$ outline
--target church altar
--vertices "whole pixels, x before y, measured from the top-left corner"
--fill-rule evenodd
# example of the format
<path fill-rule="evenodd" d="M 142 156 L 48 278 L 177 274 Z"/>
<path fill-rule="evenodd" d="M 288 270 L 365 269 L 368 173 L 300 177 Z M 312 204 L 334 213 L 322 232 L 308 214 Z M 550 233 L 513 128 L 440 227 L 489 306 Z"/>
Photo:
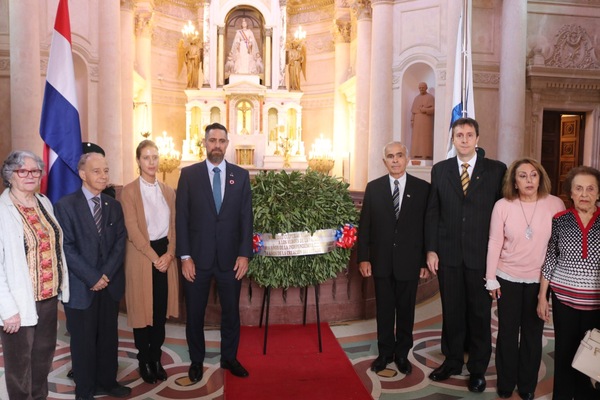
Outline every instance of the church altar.
<path fill-rule="evenodd" d="M 203 149 L 200 144 L 204 136 L 204 128 L 211 123 L 220 122 L 228 128 L 230 141 L 225 158 L 249 170 L 304 170 L 308 167 L 301 127 L 302 110 L 300 103 L 303 93 L 284 90 L 274 90 L 260 84 L 259 75 L 243 74 L 231 74 L 228 84 L 219 89 L 206 88 L 185 90 L 187 98 L 186 109 L 186 137 L 183 143 L 182 166 L 203 158 Z"/>

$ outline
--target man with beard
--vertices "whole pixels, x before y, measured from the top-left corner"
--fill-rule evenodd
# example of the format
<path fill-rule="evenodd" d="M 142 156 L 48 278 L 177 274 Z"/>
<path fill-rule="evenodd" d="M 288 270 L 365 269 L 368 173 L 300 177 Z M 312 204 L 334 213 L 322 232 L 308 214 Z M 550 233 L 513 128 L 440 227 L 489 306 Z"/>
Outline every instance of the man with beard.
<path fill-rule="evenodd" d="M 192 383 L 202 380 L 205 354 L 204 319 L 212 278 L 216 280 L 221 309 L 221 368 L 229 370 L 236 377 L 248 377 L 248 371 L 236 360 L 240 334 L 239 301 L 242 280 L 248 269 L 248 263 L 252 253 L 253 220 L 249 172 L 224 160 L 224 156 L 229 142 L 226 128 L 217 122 L 206 127 L 204 142 L 207 154 L 207 160 L 182 169 L 177 189 L 176 212 L 177 255 L 181 258 L 187 314 L 186 336 L 190 354 L 191 364 L 188 375 Z"/>

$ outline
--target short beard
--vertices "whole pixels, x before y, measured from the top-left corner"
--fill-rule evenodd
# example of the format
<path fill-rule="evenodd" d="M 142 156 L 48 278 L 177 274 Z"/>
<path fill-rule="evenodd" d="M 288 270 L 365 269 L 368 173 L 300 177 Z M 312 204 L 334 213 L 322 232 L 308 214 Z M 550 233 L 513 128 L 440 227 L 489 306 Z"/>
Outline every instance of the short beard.
<path fill-rule="evenodd" d="M 219 164 L 223 161 L 224 157 L 224 154 L 222 153 L 216 156 L 214 152 L 210 152 L 207 156 L 208 160 L 212 163 L 215 164 Z"/>

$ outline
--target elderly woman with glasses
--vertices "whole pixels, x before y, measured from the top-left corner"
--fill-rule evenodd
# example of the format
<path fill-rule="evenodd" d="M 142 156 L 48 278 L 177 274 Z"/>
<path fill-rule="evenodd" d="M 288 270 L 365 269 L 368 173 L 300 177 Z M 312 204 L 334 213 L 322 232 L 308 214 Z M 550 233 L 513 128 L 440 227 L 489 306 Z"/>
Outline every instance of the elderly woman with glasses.
<path fill-rule="evenodd" d="M 57 307 L 59 299 L 67 302 L 69 297 L 68 274 L 63 248 L 63 236 L 62 231 L 53 213 L 53 207 L 48 199 L 37 192 L 43 173 L 44 164 L 38 156 L 28 151 L 12 151 L 3 163 L 1 171 L 3 182 L 6 188 L 0 196 L 0 283 L 0 339 L 2 344 L 6 382 L 9 399 L 47 398 L 48 394 L 47 378 L 52 365 L 57 337 Z"/>

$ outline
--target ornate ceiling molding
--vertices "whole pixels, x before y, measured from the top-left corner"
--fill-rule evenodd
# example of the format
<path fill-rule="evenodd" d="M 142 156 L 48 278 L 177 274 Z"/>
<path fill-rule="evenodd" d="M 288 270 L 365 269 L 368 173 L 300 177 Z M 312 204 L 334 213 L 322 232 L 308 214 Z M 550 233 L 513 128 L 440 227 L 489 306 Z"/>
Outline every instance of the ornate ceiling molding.
<path fill-rule="evenodd" d="M 335 2 L 334 0 L 313 0 L 309 1 L 303 0 L 287 0 L 287 8 L 289 15 L 294 15 L 302 13 L 314 12 L 320 9 L 327 8 L 334 6 Z"/>
<path fill-rule="evenodd" d="M 202 6 L 206 2 L 210 3 L 210 0 L 205 1 L 199 0 L 154 0 L 154 1 L 157 6 L 166 4 L 170 4 L 183 7 L 194 9 L 196 9 Z"/>

